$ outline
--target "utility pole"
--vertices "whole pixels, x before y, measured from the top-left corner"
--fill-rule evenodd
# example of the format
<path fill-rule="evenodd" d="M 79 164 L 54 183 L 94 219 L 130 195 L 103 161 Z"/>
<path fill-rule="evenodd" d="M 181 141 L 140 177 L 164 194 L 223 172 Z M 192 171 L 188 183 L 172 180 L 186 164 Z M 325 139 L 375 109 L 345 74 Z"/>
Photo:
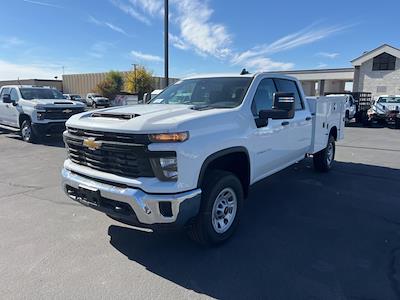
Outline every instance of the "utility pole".
<path fill-rule="evenodd" d="M 166 88 L 169 84 L 169 27 L 169 0 L 164 0 L 164 75 L 165 86 Z"/>
<path fill-rule="evenodd" d="M 137 93 L 137 68 L 138 64 L 134 64 L 136 63 L 132 64 L 134 69 L 134 85 L 135 93 Z"/>

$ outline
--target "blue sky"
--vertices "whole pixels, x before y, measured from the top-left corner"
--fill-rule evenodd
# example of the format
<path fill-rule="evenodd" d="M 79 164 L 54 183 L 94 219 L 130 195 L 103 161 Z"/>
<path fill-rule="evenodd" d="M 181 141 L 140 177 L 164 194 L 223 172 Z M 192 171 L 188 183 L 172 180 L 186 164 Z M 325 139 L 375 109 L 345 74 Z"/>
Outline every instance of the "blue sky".
<path fill-rule="evenodd" d="M 400 47 L 399 20 L 400 2 L 395 0 L 389 1 L 381 0 L 377 6 L 364 1 L 275 1 L 253 0 L 240 1 L 226 0 L 170 0 L 170 76 L 181 77 L 197 73 L 220 72 L 238 72 L 246 66 L 250 71 L 350 67 L 350 60 L 360 55 L 363 51 L 370 50 L 384 43 Z M 27 78 L 50 78 L 61 75 L 63 65 L 65 74 L 114 70 L 130 70 L 132 62 L 144 65 L 158 75 L 163 75 L 163 0 L 0 0 L 2 13 L 2 25 L 0 29 L 0 79 Z"/>

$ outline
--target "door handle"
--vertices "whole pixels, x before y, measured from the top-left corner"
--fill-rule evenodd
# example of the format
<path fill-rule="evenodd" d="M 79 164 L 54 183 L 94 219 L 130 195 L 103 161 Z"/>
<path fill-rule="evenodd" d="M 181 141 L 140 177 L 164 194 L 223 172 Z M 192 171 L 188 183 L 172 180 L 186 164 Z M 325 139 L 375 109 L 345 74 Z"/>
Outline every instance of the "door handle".
<path fill-rule="evenodd" d="M 284 121 L 280 124 L 283 126 L 286 126 L 290 124 L 288 121 Z"/>
<path fill-rule="evenodd" d="M 305 117 L 307 118 L 304 120 L 309 121 L 313 118 L 309 117 Z"/>

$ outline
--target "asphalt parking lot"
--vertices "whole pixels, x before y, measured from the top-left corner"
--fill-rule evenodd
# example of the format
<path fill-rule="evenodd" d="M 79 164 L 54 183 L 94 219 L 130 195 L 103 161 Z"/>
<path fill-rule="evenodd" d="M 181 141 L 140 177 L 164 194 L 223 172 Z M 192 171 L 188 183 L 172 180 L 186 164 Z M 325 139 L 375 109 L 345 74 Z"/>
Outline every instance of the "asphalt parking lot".
<path fill-rule="evenodd" d="M 107 299 L 116 298 L 145 299 L 212 298 L 227 299 L 242 298 L 255 299 L 400 299 L 400 131 L 383 128 L 346 128 L 346 140 L 337 146 L 335 169 L 327 175 L 314 172 L 308 159 L 255 185 L 246 203 L 241 225 L 233 239 L 221 247 L 208 249 L 197 246 L 181 234 L 151 234 L 137 231 L 112 220 L 97 212 L 72 202 L 65 197 L 60 187 L 60 170 L 66 154 L 60 139 L 47 139 L 44 146 L 23 143 L 16 134 L 0 128 L 0 299 Z"/>

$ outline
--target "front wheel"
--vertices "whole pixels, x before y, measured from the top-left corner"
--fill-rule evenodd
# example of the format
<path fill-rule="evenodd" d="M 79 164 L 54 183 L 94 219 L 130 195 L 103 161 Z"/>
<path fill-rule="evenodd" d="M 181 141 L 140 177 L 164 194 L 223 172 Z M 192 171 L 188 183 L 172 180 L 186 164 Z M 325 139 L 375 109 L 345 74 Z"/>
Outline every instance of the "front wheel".
<path fill-rule="evenodd" d="M 94 101 L 92 104 L 92 108 L 95 109 L 97 108 L 97 105 Z"/>
<path fill-rule="evenodd" d="M 242 184 L 238 178 L 233 174 L 229 172 L 217 170 L 213 170 L 206 175 L 207 177 L 202 187 L 202 201 L 199 214 L 194 221 L 189 227 L 189 236 L 195 241 L 204 245 L 212 245 L 219 244 L 229 239 L 233 234 L 238 224 L 244 197 Z"/>
<path fill-rule="evenodd" d="M 335 141 L 334 137 L 330 134 L 326 148 L 315 154 L 314 154 L 313 158 L 314 168 L 318 171 L 323 172 L 327 172 L 331 169 L 334 162 L 335 154 Z"/>
<path fill-rule="evenodd" d="M 30 120 L 25 120 L 22 122 L 21 129 L 21 135 L 22 139 L 26 142 L 32 143 L 36 142 L 38 138 L 32 128 L 32 124 L 31 124 Z"/>

